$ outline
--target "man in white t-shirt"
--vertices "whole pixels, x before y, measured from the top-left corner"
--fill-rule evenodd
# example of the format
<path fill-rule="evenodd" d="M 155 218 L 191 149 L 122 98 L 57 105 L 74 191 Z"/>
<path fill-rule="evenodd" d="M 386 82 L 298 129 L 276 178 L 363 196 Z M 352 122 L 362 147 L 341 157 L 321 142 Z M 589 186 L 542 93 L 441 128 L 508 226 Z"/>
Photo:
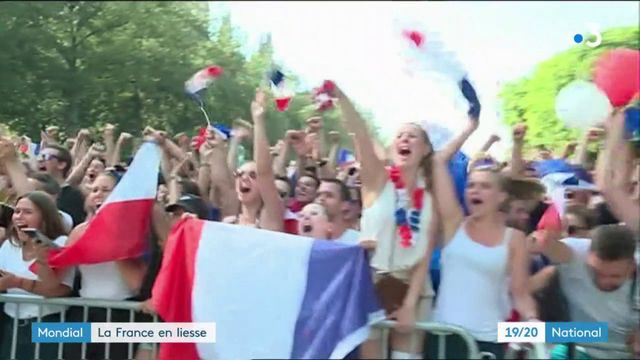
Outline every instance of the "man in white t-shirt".
<path fill-rule="evenodd" d="M 633 234 L 627 227 L 620 225 L 602 225 L 593 230 L 592 239 L 578 238 L 568 238 L 558 241 L 549 240 L 544 249 L 544 253 L 553 263 L 558 264 L 557 269 L 559 273 L 560 286 L 567 300 L 571 322 L 605 322 L 609 324 L 608 343 L 624 347 L 630 340 L 639 335 L 638 330 L 639 319 L 633 309 L 636 264 L 635 259 L 636 242 Z M 631 358 L 631 354 L 608 350 L 601 350 L 586 347 L 588 356 L 601 359 L 612 359 Z M 561 346 L 556 353 L 567 352 Z"/>
<path fill-rule="evenodd" d="M 341 243 L 351 245 L 357 245 L 359 241 L 359 232 L 349 228 L 349 225 L 344 216 L 349 210 L 350 193 L 346 185 L 341 181 L 337 179 L 323 179 L 320 184 L 315 201 L 325 208 L 331 225 L 331 240 Z"/>

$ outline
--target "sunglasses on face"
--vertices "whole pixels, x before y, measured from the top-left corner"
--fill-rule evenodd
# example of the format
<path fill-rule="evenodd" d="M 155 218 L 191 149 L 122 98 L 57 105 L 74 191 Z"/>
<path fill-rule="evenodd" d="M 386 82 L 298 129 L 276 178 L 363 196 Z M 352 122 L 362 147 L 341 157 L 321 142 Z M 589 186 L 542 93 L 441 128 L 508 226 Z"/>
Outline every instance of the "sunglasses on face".
<path fill-rule="evenodd" d="M 352 167 L 348 169 L 348 172 L 347 172 L 349 176 L 354 176 L 356 174 L 357 170 L 357 168 L 356 167 Z"/>
<path fill-rule="evenodd" d="M 46 161 L 54 159 L 60 159 L 55 154 L 47 153 L 41 153 L 39 156 L 39 160 Z"/>
<path fill-rule="evenodd" d="M 254 171 L 237 171 L 233 174 L 236 178 L 240 178 L 244 176 L 245 175 L 249 176 L 250 178 L 255 180 L 257 177 L 257 173 Z"/>
<path fill-rule="evenodd" d="M 572 236 L 576 234 L 580 231 L 588 230 L 586 228 L 575 225 L 569 225 L 567 229 L 567 234 L 570 236 Z"/>

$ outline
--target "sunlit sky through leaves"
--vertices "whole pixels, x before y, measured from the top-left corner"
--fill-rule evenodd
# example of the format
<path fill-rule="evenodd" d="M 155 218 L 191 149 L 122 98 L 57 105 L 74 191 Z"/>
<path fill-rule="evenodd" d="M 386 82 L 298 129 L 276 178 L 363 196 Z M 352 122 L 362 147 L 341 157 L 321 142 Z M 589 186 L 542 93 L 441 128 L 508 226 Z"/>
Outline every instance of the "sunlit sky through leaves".
<path fill-rule="evenodd" d="M 300 77 L 305 88 L 316 86 L 324 79 L 334 79 L 359 104 L 370 109 L 387 138 L 402 119 L 428 119 L 441 122 L 458 131 L 464 122 L 464 109 L 455 88 L 442 82 L 428 79 L 420 81 L 410 78 L 401 71 L 397 51 L 397 27 L 417 24 L 439 33 L 449 49 L 453 50 L 466 68 L 480 96 L 483 107 L 480 129 L 466 146 L 467 150 L 477 149 L 493 131 L 504 139 L 492 152 L 501 157 L 510 145 L 508 131 L 499 121 L 497 96 L 499 83 L 531 74 L 537 63 L 575 45 L 572 37 L 577 33 L 587 34 L 591 23 L 602 31 L 614 27 L 639 25 L 640 19 L 638 2 L 360 2 L 242 2 L 209 2 L 212 14 L 230 13 L 233 25 L 239 28 L 245 46 L 242 50 L 247 54 L 253 53 L 266 33 L 271 33 L 276 60 Z"/>

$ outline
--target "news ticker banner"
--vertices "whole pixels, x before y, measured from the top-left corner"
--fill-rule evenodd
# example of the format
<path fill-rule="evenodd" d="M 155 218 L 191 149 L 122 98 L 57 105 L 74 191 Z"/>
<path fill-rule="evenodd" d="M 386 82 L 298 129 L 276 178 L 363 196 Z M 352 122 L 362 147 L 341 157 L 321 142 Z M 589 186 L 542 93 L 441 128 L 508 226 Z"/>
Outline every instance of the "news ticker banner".
<path fill-rule="evenodd" d="M 34 323 L 32 325 L 32 342 L 37 343 L 192 343 L 216 343 L 216 323 L 81 323 L 77 322 L 55 323 Z M 600 322 L 502 322 L 497 324 L 498 336 L 498 343 L 599 343 L 608 341 L 608 323 Z"/>
<path fill-rule="evenodd" d="M 498 325 L 498 343 L 568 343 L 572 342 L 577 343 L 604 343 L 608 342 L 608 324 L 605 322 L 500 322 Z"/>
<path fill-rule="evenodd" d="M 216 343 L 216 323 L 88 323 L 74 322 L 56 323 L 34 322 L 32 326 L 32 343 L 162 343 Z"/>

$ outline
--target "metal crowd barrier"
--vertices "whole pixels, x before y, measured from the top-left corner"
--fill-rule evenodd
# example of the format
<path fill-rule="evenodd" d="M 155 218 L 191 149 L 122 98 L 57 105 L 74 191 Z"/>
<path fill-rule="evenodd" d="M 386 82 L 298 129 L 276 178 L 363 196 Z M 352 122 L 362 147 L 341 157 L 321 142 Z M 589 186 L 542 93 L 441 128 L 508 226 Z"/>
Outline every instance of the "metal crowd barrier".
<path fill-rule="evenodd" d="M 506 359 L 550 359 L 549 354 L 546 348 L 545 344 L 519 343 L 510 343 L 504 357 Z"/>
<path fill-rule="evenodd" d="M 16 312 L 19 313 L 21 304 L 33 304 L 38 305 L 39 311 L 37 319 L 41 322 L 42 314 L 42 306 L 46 305 L 49 306 L 83 307 L 83 322 L 88 322 L 89 308 L 97 308 L 106 309 L 106 322 L 111 322 L 112 310 L 129 310 L 129 322 L 134 322 L 136 314 L 141 303 L 132 301 L 117 301 L 96 299 L 78 298 L 37 298 L 26 296 L 0 294 L 0 303 L 14 303 L 17 307 Z M 13 317 L 13 332 L 11 342 L 11 359 L 15 359 L 17 347 L 17 332 L 19 319 Z M 34 355 L 35 359 L 40 359 L 40 343 L 35 343 Z M 128 359 L 134 359 L 135 355 L 133 352 L 133 342 L 128 345 Z M 86 359 L 87 343 L 82 343 L 81 348 L 81 358 Z M 110 359 L 110 343 L 105 343 L 105 358 Z M 58 344 L 58 359 L 63 359 L 63 344 Z M 153 344 L 152 351 L 152 357 L 155 358 L 157 351 L 157 344 Z M 65 322 L 66 312 L 62 312 L 60 322 Z M 153 316 L 153 322 L 159 322 L 158 316 Z"/>
<path fill-rule="evenodd" d="M 613 351 L 617 353 L 623 354 L 627 354 L 629 359 L 633 358 L 630 349 L 626 346 L 621 344 L 601 343 L 589 343 L 587 344 L 575 344 L 576 351 L 577 350 L 588 352 L 589 349 L 596 350 Z"/>
<path fill-rule="evenodd" d="M 25 296 L 0 294 L 0 303 L 15 303 L 19 314 L 21 304 L 37 304 L 39 309 L 38 322 L 42 317 L 42 306 L 47 305 L 71 307 L 81 307 L 83 311 L 83 322 L 88 322 L 89 308 L 97 308 L 106 309 L 106 322 L 111 322 L 111 310 L 129 310 L 129 322 L 134 322 L 140 303 L 132 301 L 116 301 L 96 299 L 78 298 L 36 298 Z M 430 322 L 420 322 L 415 325 L 415 332 L 430 333 L 438 337 L 438 359 L 446 359 L 446 336 L 459 336 L 467 346 L 468 359 L 482 359 L 493 354 L 481 353 L 475 340 L 467 330 L 456 326 Z M 549 357 L 545 344 L 515 344 L 510 344 L 505 354 L 505 359 L 518 359 L 525 355 L 524 359 L 548 359 Z M 384 355 L 389 353 L 389 333 L 397 322 L 384 319 L 373 326 L 383 331 L 381 347 Z M 577 344 L 577 349 L 590 349 L 613 350 L 628 353 L 626 346 L 611 344 Z M 11 342 L 11 359 L 16 358 L 18 323 L 19 319 L 13 318 L 13 332 Z M 128 358 L 132 359 L 136 356 L 133 352 L 133 343 L 128 345 Z M 82 343 L 81 355 L 82 359 L 86 359 L 87 343 Z M 63 344 L 58 344 L 58 358 L 63 359 Z M 110 343 L 105 343 L 105 358 L 109 359 Z M 39 344 L 35 344 L 35 358 L 39 359 L 40 353 Z M 152 358 L 156 358 L 157 350 L 157 344 L 153 344 L 152 351 Z M 61 315 L 60 322 L 65 322 L 65 311 Z M 158 316 L 153 316 L 153 322 L 159 322 Z"/>
<path fill-rule="evenodd" d="M 415 324 L 414 332 L 429 333 L 438 336 L 438 359 L 447 359 L 446 354 L 446 336 L 458 336 L 462 338 L 467 347 L 468 359 L 482 359 L 483 354 L 479 350 L 477 343 L 468 331 L 460 327 L 431 322 L 420 322 Z M 389 332 L 395 327 L 396 321 L 384 320 L 375 324 L 374 327 L 382 329 L 382 340 L 381 344 L 382 354 L 389 354 Z M 415 348 L 414 343 L 411 348 Z"/>

